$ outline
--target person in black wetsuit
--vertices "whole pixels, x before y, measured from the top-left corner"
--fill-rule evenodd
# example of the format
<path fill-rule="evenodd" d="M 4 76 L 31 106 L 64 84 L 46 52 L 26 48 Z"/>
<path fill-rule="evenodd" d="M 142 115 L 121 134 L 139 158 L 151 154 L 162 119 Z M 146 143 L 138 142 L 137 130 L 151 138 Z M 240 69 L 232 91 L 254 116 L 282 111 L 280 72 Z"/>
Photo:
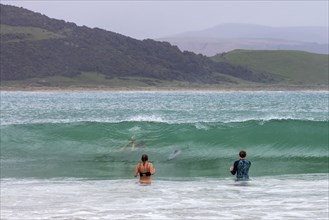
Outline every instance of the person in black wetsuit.
<path fill-rule="evenodd" d="M 234 175 L 236 174 L 237 181 L 249 180 L 249 169 L 251 165 L 251 163 L 250 161 L 245 159 L 246 155 L 247 155 L 245 151 L 240 151 L 239 153 L 240 159 L 234 162 L 234 165 L 230 167 L 230 171 L 232 175 Z"/>
<path fill-rule="evenodd" d="M 148 162 L 148 156 L 145 154 L 143 154 L 141 159 L 142 161 L 142 163 L 138 163 L 135 170 L 134 176 L 137 177 L 139 172 L 140 178 L 139 182 L 143 184 L 150 184 L 151 182 L 151 175 L 155 174 L 155 170 L 152 163 Z"/>

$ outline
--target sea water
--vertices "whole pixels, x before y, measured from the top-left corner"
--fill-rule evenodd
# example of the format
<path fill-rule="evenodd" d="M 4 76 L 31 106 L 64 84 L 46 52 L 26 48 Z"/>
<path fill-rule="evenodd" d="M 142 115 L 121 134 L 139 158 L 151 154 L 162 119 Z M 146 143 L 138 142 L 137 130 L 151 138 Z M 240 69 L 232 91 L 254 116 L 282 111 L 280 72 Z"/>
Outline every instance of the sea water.
<path fill-rule="evenodd" d="M 1 219 L 328 219 L 328 165 L 328 121 L 328 92 L 1 92 Z M 243 183 L 235 181 L 228 169 L 238 157 L 238 152 L 242 149 L 247 151 L 247 157 L 252 163 L 249 174 L 252 180 Z M 157 172 L 150 186 L 140 185 L 133 174 L 136 165 L 143 153 L 147 153 Z"/>

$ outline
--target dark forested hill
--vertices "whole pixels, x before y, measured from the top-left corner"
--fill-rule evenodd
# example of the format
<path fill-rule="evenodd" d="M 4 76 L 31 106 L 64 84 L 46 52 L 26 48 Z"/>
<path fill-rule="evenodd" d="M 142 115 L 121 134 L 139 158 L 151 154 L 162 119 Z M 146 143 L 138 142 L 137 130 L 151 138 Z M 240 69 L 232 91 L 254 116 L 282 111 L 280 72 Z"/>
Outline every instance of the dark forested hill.
<path fill-rule="evenodd" d="M 254 70 L 245 65 L 240 65 L 224 60 L 214 60 L 202 55 L 197 55 L 191 52 L 181 52 L 177 47 L 165 42 L 160 42 L 148 39 L 141 41 L 116 33 L 96 28 L 90 28 L 61 20 L 53 19 L 39 13 L 33 12 L 23 8 L 0 4 L 1 14 L 0 26 L 1 34 L 0 44 L 1 48 L 0 55 L 1 84 L 11 81 L 27 81 L 33 79 L 47 79 L 48 85 L 52 86 L 54 81 L 60 77 L 65 78 L 67 84 L 63 84 L 63 80 L 57 82 L 56 86 L 66 86 L 79 80 L 84 80 L 84 83 L 101 83 L 111 79 L 115 84 L 119 78 L 124 84 L 133 79 L 141 79 L 154 85 L 160 84 L 164 81 L 169 82 L 182 82 L 204 84 L 238 84 L 242 82 L 261 83 L 278 83 L 285 79 L 267 71 Z"/>
<path fill-rule="evenodd" d="M 60 20 L 51 19 L 44 15 L 13 6 L 1 5 L 1 80 L 18 80 L 36 77 L 43 77 L 59 75 L 73 77 L 83 72 L 94 72 L 103 74 L 109 78 L 116 77 L 135 76 L 153 78 L 161 80 L 178 80 L 192 82 L 217 83 L 229 80 L 221 75 L 216 77 L 213 73 L 220 73 L 230 75 L 239 75 L 247 80 L 255 81 L 259 80 L 249 70 L 225 64 L 214 62 L 207 57 L 189 52 L 181 52 L 176 46 L 172 46 L 168 43 L 151 40 L 138 40 L 115 33 L 96 28 L 80 27 L 74 24 Z"/>

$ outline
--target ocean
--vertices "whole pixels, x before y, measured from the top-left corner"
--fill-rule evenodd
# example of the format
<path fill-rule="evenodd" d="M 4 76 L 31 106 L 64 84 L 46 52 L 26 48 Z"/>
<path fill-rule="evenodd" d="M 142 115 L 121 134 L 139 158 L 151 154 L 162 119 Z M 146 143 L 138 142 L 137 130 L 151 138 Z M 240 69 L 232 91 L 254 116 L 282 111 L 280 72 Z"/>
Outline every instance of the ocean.
<path fill-rule="evenodd" d="M 1 91 L 1 211 L 1 219 L 328 219 L 329 175 L 329 92 L 289 92 L 285 91 L 265 92 L 177 92 L 171 91 L 139 92 L 11 92 Z M 228 169 L 238 157 L 239 150 L 245 150 L 252 164 L 249 173 L 251 180 L 243 183 L 235 181 Z M 138 184 L 138 178 L 133 177 L 135 167 L 145 152 L 157 170 L 149 187 Z"/>

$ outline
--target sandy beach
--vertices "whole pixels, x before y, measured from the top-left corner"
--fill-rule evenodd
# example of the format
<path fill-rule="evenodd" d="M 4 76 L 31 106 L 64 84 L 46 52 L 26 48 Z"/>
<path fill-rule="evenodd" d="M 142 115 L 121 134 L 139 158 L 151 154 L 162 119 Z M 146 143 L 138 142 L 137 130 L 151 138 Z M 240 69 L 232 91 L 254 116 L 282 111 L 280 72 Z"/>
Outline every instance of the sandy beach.
<path fill-rule="evenodd" d="M 201 87 L 202 86 L 194 87 L 156 87 L 152 86 L 144 87 L 136 87 L 138 86 L 130 87 L 74 87 L 76 86 L 65 87 L 29 86 L 24 86 L 20 87 L 16 86 L 0 86 L 0 91 L 14 91 L 47 92 L 55 91 L 58 92 L 62 91 L 65 92 L 102 92 L 131 91 L 167 91 L 200 91 L 209 92 L 244 91 L 329 91 L 329 85 L 310 86 L 290 85 L 252 85 L 248 86 L 233 86 Z"/>

